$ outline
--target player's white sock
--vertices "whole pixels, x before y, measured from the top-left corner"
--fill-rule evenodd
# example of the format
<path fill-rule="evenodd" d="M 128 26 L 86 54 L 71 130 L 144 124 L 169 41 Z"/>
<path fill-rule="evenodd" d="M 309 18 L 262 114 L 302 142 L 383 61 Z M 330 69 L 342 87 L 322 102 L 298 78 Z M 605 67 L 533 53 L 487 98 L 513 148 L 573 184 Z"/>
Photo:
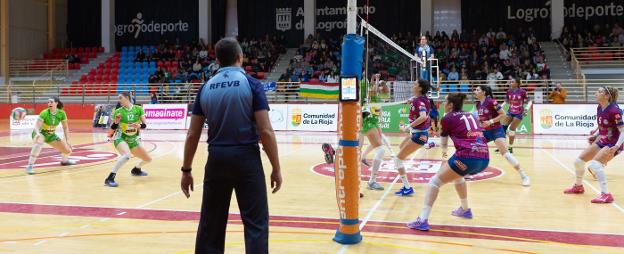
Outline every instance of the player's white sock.
<path fill-rule="evenodd" d="M 469 208 L 468 203 L 468 199 L 466 198 L 464 199 L 460 199 L 461 203 L 461 206 L 463 210 L 467 210 Z"/>
<path fill-rule="evenodd" d="M 592 169 L 596 175 L 598 179 L 600 186 L 601 192 L 604 193 L 609 193 L 608 189 L 607 184 L 606 176 L 604 170 L 604 165 L 596 160 L 593 160 L 588 163 L 588 167 Z"/>
<path fill-rule="evenodd" d="M 381 146 L 380 146 L 375 149 L 375 155 L 371 172 L 371 177 L 369 181 L 371 183 L 376 181 L 377 174 L 383 159 L 384 152 L 384 148 Z"/>
<path fill-rule="evenodd" d="M 515 168 L 516 168 L 518 172 L 522 178 L 526 178 L 527 176 L 527 175 L 520 167 L 519 161 L 516 159 L 514 155 L 509 152 L 507 152 L 504 154 L 504 158 Z"/>
<path fill-rule="evenodd" d="M 67 162 L 69 159 L 69 155 L 71 154 L 64 154 L 63 152 L 62 157 L 62 162 Z"/>
<path fill-rule="evenodd" d="M 585 164 L 587 163 L 579 158 L 577 158 L 574 163 L 575 170 L 576 176 L 576 180 L 575 184 L 578 185 L 582 185 L 585 171 Z"/>
<path fill-rule="evenodd" d="M 420 218 L 423 220 L 427 220 L 429 217 L 430 213 L 432 209 L 432 206 L 426 205 L 424 205 L 421 211 L 421 213 L 419 217 Z"/>
<path fill-rule="evenodd" d="M 143 166 L 151 162 L 151 159 L 147 161 L 141 160 L 137 163 L 135 167 L 141 169 L 142 167 Z"/>
<path fill-rule="evenodd" d="M 432 207 L 434 203 L 437 198 L 439 191 L 439 189 L 442 184 L 437 175 L 434 175 L 430 180 L 428 184 L 423 206 L 420 217 L 422 220 L 428 219 Z"/>
<path fill-rule="evenodd" d="M 411 188 L 411 187 L 408 180 L 407 175 L 408 174 L 403 174 L 405 175 L 401 175 L 401 179 L 403 184 L 403 187 L 407 189 Z"/>
<path fill-rule="evenodd" d="M 403 184 L 403 187 L 407 189 L 411 188 L 411 187 L 408 180 L 406 170 L 404 166 L 403 161 L 397 158 L 394 158 L 395 168 L 399 173 L 401 175 L 401 179 Z M 403 169 L 403 173 L 404 172 L 406 173 L 401 174 L 401 170 L 399 169 Z"/>
<path fill-rule="evenodd" d="M 117 172 L 123 165 L 129 161 L 130 157 L 129 155 L 125 154 L 123 154 L 117 159 L 113 167 L 112 172 L 113 173 L 117 173 Z"/>
<path fill-rule="evenodd" d="M 35 143 L 32 148 L 31 151 L 28 162 L 29 165 L 33 165 L 35 163 L 36 159 L 39 155 L 42 149 L 43 144 Z"/>

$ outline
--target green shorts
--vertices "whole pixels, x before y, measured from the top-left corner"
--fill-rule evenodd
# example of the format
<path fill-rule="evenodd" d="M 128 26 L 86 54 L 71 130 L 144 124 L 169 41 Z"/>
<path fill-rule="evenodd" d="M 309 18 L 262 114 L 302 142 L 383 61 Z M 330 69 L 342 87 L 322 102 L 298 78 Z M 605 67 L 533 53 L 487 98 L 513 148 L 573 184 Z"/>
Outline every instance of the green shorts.
<path fill-rule="evenodd" d="M 140 145 L 139 141 L 138 140 L 138 136 L 134 135 L 135 136 L 122 135 L 124 134 L 117 136 L 114 140 L 114 146 L 117 147 L 121 142 L 125 142 L 128 145 L 129 149 L 132 149 Z"/>
<path fill-rule="evenodd" d="M 372 129 L 374 129 L 378 127 L 379 119 L 377 116 L 373 116 L 369 115 L 368 117 L 363 118 L 362 123 L 361 133 L 364 134 L 365 134 Z"/>
<path fill-rule="evenodd" d="M 41 131 L 40 133 L 44 138 L 44 142 L 46 143 L 50 143 L 54 141 L 60 140 L 60 137 L 57 136 L 56 133 L 52 132 L 53 133 Z M 33 140 L 36 134 L 36 133 L 33 129 L 32 136 Z"/>

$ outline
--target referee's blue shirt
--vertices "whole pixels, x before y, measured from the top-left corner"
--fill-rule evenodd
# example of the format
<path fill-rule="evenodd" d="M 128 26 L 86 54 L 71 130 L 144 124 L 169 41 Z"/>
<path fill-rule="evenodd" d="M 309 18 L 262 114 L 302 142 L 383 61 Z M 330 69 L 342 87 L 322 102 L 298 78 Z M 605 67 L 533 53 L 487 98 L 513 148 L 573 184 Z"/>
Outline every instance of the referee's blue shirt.
<path fill-rule="evenodd" d="M 263 85 L 257 80 L 247 75 L 243 69 L 239 67 L 225 67 L 218 70 L 216 74 L 199 89 L 193 108 L 193 114 L 203 116 L 207 119 L 208 127 L 208 144 L 215 146 L 227 146 L 257 144 L 259 139 L 254 116 L 255 111 L 269 109 Z"/>

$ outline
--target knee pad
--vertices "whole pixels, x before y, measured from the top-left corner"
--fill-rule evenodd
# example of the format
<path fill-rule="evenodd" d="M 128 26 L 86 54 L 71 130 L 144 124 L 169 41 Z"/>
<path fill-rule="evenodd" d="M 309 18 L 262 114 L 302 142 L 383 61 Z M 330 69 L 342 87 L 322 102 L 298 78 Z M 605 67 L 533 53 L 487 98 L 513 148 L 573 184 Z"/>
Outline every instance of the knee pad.
<path fill-rule="evenodd" d="M 462 177 L 458 179 L 453 182 L 457 185 L 465 184 L 466 182 L 464 177 Z"/>
<path fill-rule="evenodd" d="M 383 157 L 385 150 L 382 146 L 380 146 L 375 149 L 374 161 L 375 160 L 380 161 L 384 158 Z"/>
<path fill-rule="evenodd" d="M 588 164 L 588 168 L 592 169 L 593 171 L 597 171 L 602 170 L 602 169 L 604 166 L 601 162 L 594 160 L 590 160 Z"/>
<path fill-rule="evenodd" d="M 404 161 L 397 158 L 394 158 L 395 169 L 404 168 L 405 168 L 403 162 Z"/>
<path fill-rule="evenodd" d="M 519 165 L 519 161 L 515 158 L 515 156 L 509 152 L 506 152 L 503 156 L 511 165 L 515 167 Z"/>
<path fill-rule="evenodd" d="M 35 143 L 32 148 L 32 150 L 31 154 L 37 156 L 38 156 L 41 150 L 42 150 L 43 144 L 39 143 Z"/>
<path fill-rule="evenodd" d="M 575 167 L 577 168 L 581 168 L 585 166 L 586 162 L 580 159 L 581 158 L 576 158 L 575 162 L 574 163 Z"/>
<path fill-rule="evenodd" d="M 119 159 L 122 160 L 128 161 L 129 160 L 131 156 L 128 154 L 122 154 Z"/>
<path fill-rule="evenodd" d="M 430 186 L 438 189 L 442 186 L 442 182 L 441 181 L 436 174 L 430 180 L 428 184 Z"/>
<path fill-rule="evenodd" d="M 508 133 L 510 137 L 514 137 L 516 133 L 514 132 L 516 131 L 510 130 L 509 129 Z"/>

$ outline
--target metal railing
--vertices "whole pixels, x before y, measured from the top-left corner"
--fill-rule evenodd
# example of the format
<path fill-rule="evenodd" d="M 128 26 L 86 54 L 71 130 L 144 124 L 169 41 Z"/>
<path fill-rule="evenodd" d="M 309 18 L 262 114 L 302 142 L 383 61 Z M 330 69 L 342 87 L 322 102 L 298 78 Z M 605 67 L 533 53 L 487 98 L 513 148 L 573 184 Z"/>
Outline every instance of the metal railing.
<path fill-rule="evenodd" d="M 595 68 L 603 68 L 624 67 L 624 47 L 590 47 L 586 48 L 573 48 L 570 50 L 571 58 L 571 66 L 576 75 L 577 79 L 585 79 L 585 76 L 582 72 L 582 68 L 590 67 Z"/>
<path fill-rule="evenodd" d="M 113 103 L 117 101 L 116 95 L 121 91 L 135 91 L 138 103 L 151 103 L 151 96 L 155 93 L 158 103 L 193 103 L 201 83 L 166 84 L 77 84 L 72 85 L 66 84 L 41 83 L 33 84 L 16 84 L 5 86 L 6 92 L 0 92 L 0 103 L 45 103 L 50 96 L 58 96 L 65 103 Z M 550 103 L 548 96 L 552 91 L 557 83 L 561 83 L 568 93 L 566 103 L 585 103 L 594 101 L 594 95 L 597 89 L 603 86 L 613 86 L 624 90 L 624 79 L 593 79 L 587 80 L 565 79 L 563 80 L 521 80 L 521 87 L 527 90 L 531 99 L 542 98 L 542 103 Z M 496 100 L 503 101 L 511 83 L 506 80 L 497 81 L 477 80 L 470 80 L 466 81 L 444 81 L 439 83 L 440 97 L 435 100 L 444 100 L 445 95 L 452 92 L 469 93 L 469 99 L 474 99 L 472 94 L 475 87 L 479 85 L 487 85 L 492 88 Z M 278 82 L 276 88 L 265 92 L 270 103 L 334 103 L 337 99 L 320 99 L 303 97 L 299 95 L 299 89 L 300 83 L 292 82 Z M 411 96 L 411 82 L 387 82 L 392 96 L 383 102 L 390 102 L 402 100 Z M 624 102 L 624 96 L 620 96 L 619 101 Z"/>
<path fill-rule="evenodd" d="M 68 75 L 68 61 L 63 59 L 52 59 L 54 60 L 46 59 L 38 59 L 36 60 L 11 60 L 9 63 L 9 75 L 12 77 L 31 77 L 35 78 L 42 77 L 63 77 Z"/>

